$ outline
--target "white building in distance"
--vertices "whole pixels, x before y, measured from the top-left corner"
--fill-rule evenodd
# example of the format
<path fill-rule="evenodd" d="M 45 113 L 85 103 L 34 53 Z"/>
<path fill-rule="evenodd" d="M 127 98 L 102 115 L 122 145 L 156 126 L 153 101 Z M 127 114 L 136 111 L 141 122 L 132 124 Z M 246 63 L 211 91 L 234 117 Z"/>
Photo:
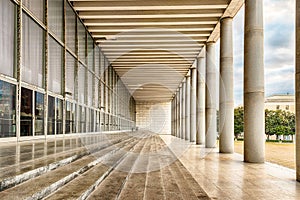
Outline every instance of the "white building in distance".
<path fill-rule="evenodd" d="M 266 98 L 265 103 L 265 109 L 272 110 L 283 110 L 288 111 L 294 113 L 295 113 L 295 97 L 294 95 L 286 94 L 275 94 L 277 95 L 273 95 Z"/>

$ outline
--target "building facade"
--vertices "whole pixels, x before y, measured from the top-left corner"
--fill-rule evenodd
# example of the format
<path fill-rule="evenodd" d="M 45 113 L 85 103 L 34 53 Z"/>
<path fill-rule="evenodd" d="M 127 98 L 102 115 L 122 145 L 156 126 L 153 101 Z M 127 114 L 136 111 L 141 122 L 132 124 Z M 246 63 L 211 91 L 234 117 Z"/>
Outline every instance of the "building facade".
<path fill-rule="evenodd" d="M 295 97 L 294 95 L 290 95 L 286 94 L 288 95 L 273 95 L 266 98 L 265 103 L 265 109 L 272 110 L 281 110 L 288 111 L 294 113 L 295 113 Z"/>
<path fill-rule="evenodd" d="M 0 139 L 20 139 L 28 137 L 48 137 L 74 133 L 85 133 L 105 131 L 129 130 L 134 126 L 135 102 L 131 95 L 101 50 L 96 44 L 84 25 L 68 1 L 49 1 L 46 5 L 44 1 L 21 1 L 22 5 L 17 1 L 0 1 L 0 24 L 1 28 L 0 37 Z"/>

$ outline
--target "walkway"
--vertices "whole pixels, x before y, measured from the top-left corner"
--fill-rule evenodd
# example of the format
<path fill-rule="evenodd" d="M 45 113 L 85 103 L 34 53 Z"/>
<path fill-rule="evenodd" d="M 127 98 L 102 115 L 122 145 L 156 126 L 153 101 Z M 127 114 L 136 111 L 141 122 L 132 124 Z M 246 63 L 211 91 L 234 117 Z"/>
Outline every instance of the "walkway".
<path fill-rule="evenodd" d="M 240 199 L 300 199 L 300 183 L 295 182 L 295 171 L 269 163 L 263 164 L 254 164 L 244 163 L 240 154 L 220 154 L 214 149 L 207 149 L 168 135 L 157 135 L 141 131 L 131 133 L 105 134 L 92 135 L 79 138 L 61 138 L 56 140 L 45 142 L 39 140 L 19 143 L 17 146 L 13 143 L 1 145 L 0 164 L 1 198 L 6 199 L 127 199 Z"/>
<path fill-rule="evenodd" d="M 103 134 L 95 135 L 74 139 L 57 139 L 57 141 L 42 142 L 38 141 L 25 142 L 16 147 L 15 144 L 7 145 L 1 149 L 1 189 L 0 196 L 4 199 L 82 199 L 209 199 L 207 195 L 187 170 L 183 166 L 158 135 L 140 131 L 139 132 L 116 134 Z M 174 140 L 180 143 L 179 139 Z"/>
<path fill-rule="evenodd" d="M 243 162 L 243 156 L 239 154 L 219 154 L 216 149 L 206 149 L 200 146 L 192 145 L 184 154 L 180 159 L 180 160 L 200 185 L 207 193 L 211 198 L 224 200 L 229 199 L 237 199 L 235 200 L 245 199 L 256 200 L 254 199 L 272 200 L 276 199 L 289 200 L 295 200 L 300 199 L 300 183 L 296 182 L 295 177 L 295 171 L 291 169 L 274 164 L 269 163 L 261 164 L 252 164 Z"/>

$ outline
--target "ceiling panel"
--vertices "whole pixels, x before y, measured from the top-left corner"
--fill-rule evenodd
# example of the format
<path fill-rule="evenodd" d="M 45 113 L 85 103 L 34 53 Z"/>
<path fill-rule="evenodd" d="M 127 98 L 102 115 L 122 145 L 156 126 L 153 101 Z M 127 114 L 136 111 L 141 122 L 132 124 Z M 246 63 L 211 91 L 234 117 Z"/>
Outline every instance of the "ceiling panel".
<path fill-rule="evenodd" d="M 228 16 L 234 17 L 243 4 L 244 0 L 153 0 L 149 1 L 141 0 L 70 0 L 71 3 L 81 19 L 100 47 L 124 83 L 137 101 L 170 101 L 173 95 L 204 46 L 207 41 L 216 41 L 219 37 L 219 25 L 220 18 Z"/>

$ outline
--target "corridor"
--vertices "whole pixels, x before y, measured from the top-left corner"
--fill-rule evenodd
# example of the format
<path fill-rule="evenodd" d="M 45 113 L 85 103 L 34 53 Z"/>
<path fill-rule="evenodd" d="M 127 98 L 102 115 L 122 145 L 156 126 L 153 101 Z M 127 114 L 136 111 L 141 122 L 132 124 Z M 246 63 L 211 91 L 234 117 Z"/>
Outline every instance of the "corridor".
<path fill-rule="evenodd" d="M 296 199 L 300 198 L 300 183 L 293 181 L 295 171 L 269 163 L 263 165 L 244 163 L 240 154 L 219 154 L 215 148 L 209 149 L 179 139 L 173 136 L 155 134 L 148 131 L 139 131 L 131 132 L 103 134 L 96 134 L 88 136 L 64 138 L 46 142 L 40 140 L 23 142 L 16 147 L 14 143 L 1 146 L 1 190 L 0 194 L 3 199 L 141 199 Z"/>

